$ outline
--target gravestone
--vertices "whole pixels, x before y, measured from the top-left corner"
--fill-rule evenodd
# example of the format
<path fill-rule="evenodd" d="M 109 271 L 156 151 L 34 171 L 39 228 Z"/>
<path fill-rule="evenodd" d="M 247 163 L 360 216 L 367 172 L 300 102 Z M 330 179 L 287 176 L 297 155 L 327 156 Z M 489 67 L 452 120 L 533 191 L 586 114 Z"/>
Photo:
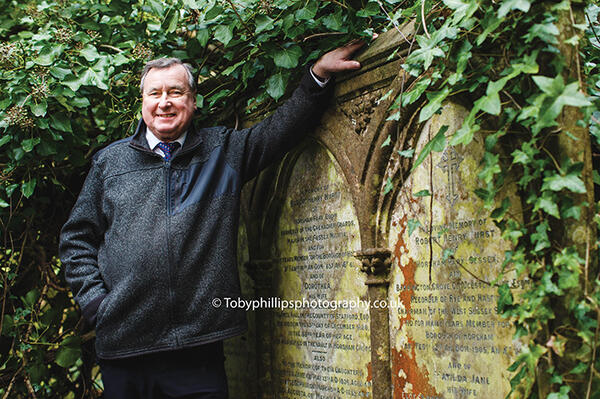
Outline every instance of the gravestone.
<path fill-rule="evenodd" d="M 272 341 L 274 398 L 323 398 L 370 397 L 369 363 L 370 359 L 369 322 L 365 278 L 360 272 L 353 254 L 360 246 L 358 223 L 347 186 L 333 157 L 321 146 L 313 142 L 301 150 L 290 175 L 277 225 L 273 256 L 275 264 L 272 300 L 281 301 L 282 305 L 274 310 Z"/>
<path fill-rule="evenodd" d="M 441 152 L 433 152 L 410 175 L 400 190 L 392 217 L 389 239 L 393 254 L 392 275 L 389 292 L 393 398 L 472 398 L 503 399 L 510 390 L 510 374 L 507 370 L 518 352 L 519 342 L 513 341 L 514 327 L 497 314 L 497 288 L 495 280 L 500 273 L 505 253 L 510 247 L 490 217 L 490 212 L 473 192 L 481 184 L 477 176 L 484 149 L 482 136 L 476 136 L 469 146 L 448 146 Z M 416 146 L 416 155 L 445 125 L 447 138 L 459 128 L 468 111 L 459 105 L 447 102 L 441 112 L 424 125 Z M 507 191 L 513 212 L 520 212 L 520 203 L 514 194 Z M 512 288 L 527 283 L 507 277 Z"/>

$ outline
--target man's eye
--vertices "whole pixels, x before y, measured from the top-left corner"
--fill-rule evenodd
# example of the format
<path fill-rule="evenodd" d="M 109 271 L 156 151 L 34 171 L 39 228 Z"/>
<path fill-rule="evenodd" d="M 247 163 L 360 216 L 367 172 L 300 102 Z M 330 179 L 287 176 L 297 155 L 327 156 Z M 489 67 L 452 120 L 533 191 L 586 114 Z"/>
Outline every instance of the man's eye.
<path fill-rule="evenodd" d="M 170 95 L 174 97 L 178 97 L 184 94 L 183 93 L 183 92 L 178 90 L 174 90 L 170 92 Z"/>

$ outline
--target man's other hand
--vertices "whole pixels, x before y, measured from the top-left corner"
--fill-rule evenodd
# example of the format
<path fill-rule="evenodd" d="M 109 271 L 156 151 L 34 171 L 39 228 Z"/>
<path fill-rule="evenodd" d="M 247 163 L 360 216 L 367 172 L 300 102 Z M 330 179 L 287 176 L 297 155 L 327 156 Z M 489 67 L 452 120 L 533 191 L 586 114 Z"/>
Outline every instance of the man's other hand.
<path fill-rule="evenodd" d="M 326 53 L 318 59 L 312 68 L 313 73 L 319 78 L 323 80 L 326 80 L 330 78 L 333 73 L 349 70 L 355 70 L 360 68 L 361 66 L 359 62 L 351 59 L 352 55 L 365 44 L 363 41 L 353 41 L 353 42 Z"/>

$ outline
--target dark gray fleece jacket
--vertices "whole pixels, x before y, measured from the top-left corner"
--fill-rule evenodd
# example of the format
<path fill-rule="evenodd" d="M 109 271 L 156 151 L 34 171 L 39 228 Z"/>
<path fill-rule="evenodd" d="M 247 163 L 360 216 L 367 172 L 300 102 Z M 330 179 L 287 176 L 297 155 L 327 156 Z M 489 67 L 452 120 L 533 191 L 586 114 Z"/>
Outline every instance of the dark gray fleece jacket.
<path fill-rule="evenodd" d="M 241 296 L 236 255 L 240 195 L 242 185 L 300 141 L 319 119 L 331 88 L 321 89 L 307 72 L 291 97 L 268 118 L 253 127 L 238 131 L 222 127 L 196 129 L 192 126 L 183 145 L 168 162 L 150 149 L 145 138 L 146 125 L 141 121 L 134 136 L 113 143 L 96 154 L 81 192 L 60 237 L 60 257 L 65 267 L 66 277 L 85 318 L 96 324 L 96 347 L 98 356 L 105 359 L 126 357 L 153 352 L 185 348 L 220 340 L 243 333 L 247 327 L 244 310 L 213 307 L 213 298 L 236 297 Z"/>

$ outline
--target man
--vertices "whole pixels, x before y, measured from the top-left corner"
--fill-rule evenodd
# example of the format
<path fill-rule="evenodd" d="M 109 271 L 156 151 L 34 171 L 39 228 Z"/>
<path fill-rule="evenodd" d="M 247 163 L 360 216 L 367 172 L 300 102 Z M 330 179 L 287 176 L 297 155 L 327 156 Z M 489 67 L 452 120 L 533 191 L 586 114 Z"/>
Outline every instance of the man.
<path fill-rule="evenodd" d="M 359 68 L 361 64 L 349 58 L 362 44 L 354 43 L 327 53 L 317 61 L 288 101 L 277 109 L 273 115 L 252 128 L 236 131 L 224 127 L 198 128 L 191 122 L 195 110 L 196 84 L 189 66 L 176 59 L 162 59 L 149 62 L 141 75 L 142 118 L 134 135 L 111 144 L 96 155 L 79 197 L 61 233 L 60 256 L 66 267 L 66 277 L 85 318 L 96 327 L 96 349 L 102 371 L 106 398 L 227 398 L 227 386 L 224 369 L 222 341 L 246 331 L 245 314 L 241 310 L 212 307 L 213 298 L 240 297 L 236 257 L 239 204 L 242 185 L 295 145 L 318 119 L 331 89 L 325 82 L 336 72 Z"/>

